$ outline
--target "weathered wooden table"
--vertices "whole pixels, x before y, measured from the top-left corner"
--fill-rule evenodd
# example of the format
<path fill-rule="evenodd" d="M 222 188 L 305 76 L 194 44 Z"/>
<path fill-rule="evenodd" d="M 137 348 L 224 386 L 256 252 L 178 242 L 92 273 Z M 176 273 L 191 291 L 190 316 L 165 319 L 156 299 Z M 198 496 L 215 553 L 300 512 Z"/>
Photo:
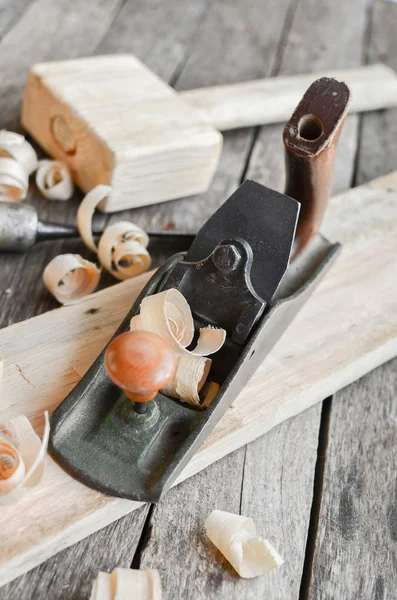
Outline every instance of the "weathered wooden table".
<path fill-rule="evenodd" d="M 242 448 L 174 489 L 155 507 L 144 507 L 53 557 L 36 569 L 0 589 L 0 600 L 87 598 L 96 571 L 122 566 L 159 568 L 166 599 L 293 599 L 297 598 L 372 599 L 397 599 L 397 401 L 397 361 L 393 361 L 246 447 Z M 131 52 L 179 90 L 219 83 L 237 82 L 269 75 L 302 73 L 382 61 L 397 69 L 397 5 L 386 1 L 342 0 L 226 0 L 217 3 L 207 0 L 96 0 L 3 0 L 0 5 L 0 126 L 18 131 L 21 100 L 27 71 L 33 62 L 95 54 Z M 156 228 L 173 222 L 176 228 L 195 231 L 247 176 L 281 190 L 284 181 L 280 125 L 227 133 L 221 164 L 210 191 L 199 198 L 175 201 L 129 212 L 128 217 L 142 226 Z M 335 176 L 336 192 L 396 169 L 397 110 L 349 117 L 340 143 Z M 261 533 L 271 541 L 285 559 L 285 565 L 276 572 L 252 581 L 240 580 L 205 538 L 203 520 L 214 507 L 253 516 Z M 79 241 L 42 244 L 25 256 L 0 256 L 0 327 L 48 310 L 55 305 L 41 283 L 42 268 L 60 251 L 85 252 Z M 35 199 L 35 189 L 30 197 L 42 217 L 73 223 L 80 196 L 64 204 Z"/>

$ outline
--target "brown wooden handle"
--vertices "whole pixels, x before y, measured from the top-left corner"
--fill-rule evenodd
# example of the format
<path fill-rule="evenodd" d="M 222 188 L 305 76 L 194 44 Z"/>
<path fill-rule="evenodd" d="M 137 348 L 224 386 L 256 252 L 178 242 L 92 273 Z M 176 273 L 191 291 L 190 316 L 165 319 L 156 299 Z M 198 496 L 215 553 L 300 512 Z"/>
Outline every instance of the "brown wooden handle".
<path fill-rule="evenodd" d="M 335 154 L 339 138 L 349 105 L 351 94 L 347 85 L 334 79 L 324 77 L 314 82 L 306 92 L 284 129 L 283 138 L 285 148 L 286 182 L 285 194 L 301 202 L 301 210 L 295 239 L 294 256 L 301 252 L 319 229 L 327 204 L 332 181 Z"/>
<path fill-rule="evenodd" d="M 166 341 L 156 334 L 143 331 L 125 332 L 117 337 L 108 345 L 105 355 L 105 367 L 109 377 L 115 384 L 123 390 L 130 399 L 136 402 L 147 402 L 153 399 L 159 390 L 163 388 L 172 378 L 176 369 L 176 359 L 175 354 L 170 345 Z"/>

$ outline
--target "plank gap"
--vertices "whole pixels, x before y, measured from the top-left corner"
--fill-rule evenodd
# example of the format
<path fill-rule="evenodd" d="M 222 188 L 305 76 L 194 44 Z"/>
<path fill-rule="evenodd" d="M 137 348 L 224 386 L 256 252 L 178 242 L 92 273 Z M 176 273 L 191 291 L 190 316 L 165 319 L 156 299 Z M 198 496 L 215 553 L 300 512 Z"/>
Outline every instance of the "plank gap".
<path fill-rule="evenodd" d="M 244 448 L 244 454 L 242 468 L 241 486 L 240 497 L 239 513 L 241 516 L 242 512 L 243 496 L 244 490 L 245 470 L 246 465 L 247 453 L 247 444 Z"/>
<path fill-rule="evenodd" d="M 141 532 L 139 540 L 130 566 L 131 569 L 139 569 L 141 564 L 141 560 L 142 554 L 148 543 L 150 538 L 152 527 L 151 521 L 155 506 L 154 504 L 151 504 L 143 526 Z"/>
<path fill-rule="evenodd" d="M 32 2 L 32 0 L 12 0 L 1 4 L 0 9 L 0 40 L 2 40 L 17 24 L 29 6 Z"/>
<path fill-rule="evenodd" d="M 319 431 L 317 455 L 313 486 L 313 494 L 305 553 L 305 557 L 303 566 L 299 596 L 299 600 L 308 600 L 309 596 L 316 543 L 323 489 L 325 469 L 329 436 L 329 431 L 332 407 L 332 396 L 323 401 Z"/>
<path fill-rule="evenodd" d="M 295 17 L 300 0 L 291 0 L 286 11 L 286 14 L 280 37 L 275 53 L 274 63 L 270 70 L 270 76 L 276 76 L 280 72 L 282 63 L 288 44 L 288 39 L 290 35 L 293 25 Z"/>
<path fill-rule="evenodd" d="M 364 65 L 369 64 L 369 52 L 370 42 L 372 35 L 372 27 L 374 4 L 373 2 L 368 2 L 365 11 L 365 22 L 363 34 L 362 63 Z M 358 114 L 357 137 L 357 143 L 356 145 L 353 163 L 353 170 L 352 174 L 351 187 L 359 186 L 359 175 L 360 153 L 361 145 L 360 141 L 362 136 L 364 124 L 364 114 Z"/>

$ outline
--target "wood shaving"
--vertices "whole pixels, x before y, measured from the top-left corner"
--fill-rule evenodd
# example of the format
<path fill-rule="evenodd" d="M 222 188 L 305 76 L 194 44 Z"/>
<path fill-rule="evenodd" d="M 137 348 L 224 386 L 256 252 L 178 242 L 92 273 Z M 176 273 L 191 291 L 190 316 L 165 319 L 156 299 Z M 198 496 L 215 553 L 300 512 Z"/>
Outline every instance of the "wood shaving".
<path fill-rule="evenodd" d="M 133 223 L 123 221 L 112 224 L 106 228 L 100 239 L 98 247 L 98 257 L 102 266 L 115 277 L 120 280 L 123 280 L 140 275 L 149 269 L 151 262 L 150 256 L 146 248 L 149 240 L 147 234 L 141 229 Z"/>
<path fill-rule="evenodd" d="M 111 573 L 99 572 L 97 577 L 93 584 L 90 600 L 162 600 L 162 595 L 160 577 L 158 571 L 150 569 L 146 570 L 138 570 L 117 568 Z"/>
<path fill-rule="evenodd" d="M 133 223 L 126 221 L 117 222 L 107 227 L 96 246 L 92 232 L 92 219 L 96 208 L 110 195 L 112 190 L 110 186 L 98 185 L 86 195 L 79 207 L 77 215 L 77 224 L 81 237 L 88 248 L 98 254 L 98 258 L 102 266 L 117 279 L 122 280 L 137 276 L 150 268 L 151 260 L 147 248 L 149 241 L 147 234 L 139 227 Z"/>
<path fill-rule="evenodd" d="M 11 131 L 1 130 L 0 133 L 0 156 L 3 156 L 12 158 L 20 164 L 24 169 L 28 177 L 36 169 L 38 163 L 37 156 L 35 151 L 29 142 L 27 142 L 24 136 Z"/>
<path fill-rule="evenodd" d="M 86 195 L 79 206 L 77 214 L 77 227 L 84 243 L 92 252 L 97 253 L 97 248 L 92 233 L 92 219 L 96 208 L 111 194 L 112 188 L 106 185 L 98 185 L 89 192 Z"/>
<path fill-rule="evenodd" d="M 217 352 L 222 346 L 226 337 L 226 330 L 209 327 L 200 329 L 198 342 L 193 350 L 186 349 L 192 343 L 194 335 L 194 323 L 190 307 L 183 295 L 177 289 L 171 289 L 144 298 L 140 307 L 140 314 L 132 318 L 130 325 L 132 331 L 142 330 L 156 333 L 168 341 L 174 350 L 177 358 L 177 368 L 173 379 L 162 391 L 167 395 L 177 398 L 182 401 L 201 406 L 199 394 L 208 376 L 211 366 L 211 360 L 205 356 Z"/>
<path fill-rule="evenodd" d="M 44 272 L 43 277 L 44 283 L 52 295 L 62 304 L 70 304 L 78 301 L 85 296 L 93 292 L 98 286 L 101 272 L 95 264 L 87 260 L 76 254 L 63 254 L 55 257 L 47 266 Z"/>
<path fill-rule="evenodd" d="M 0 194 L 5 200 L 18 203 L 26 198 L 28 187 L 28 176 L 23 166 L 12 158 L 8 158 L 0 157 Z"/>
<path fill-rule="evenodd" d="M 45 198 L 52 200 L 56 200 L 65 201 L 70 199 L 73 193 L 74 187 L 72 178 L 68 168 L 65 164 L 59 161 L 49 160 L 45 159 L 38 162 L 38 166 L 36 174 L 36 184 L 39 189 Z"/>
<path fill-rule="evenodd" d="M 36 486 L 40 481 L 43 475 L 50 431 L 48 412 L 44 412 L 45 424 L 42 441 L 35 432 L 26 416 L 21 415 L 4 424 L 0 424 L 0 505 L 17 501 L 28 488 Z"/>
<path fill-rule="evenodd" d="M 252 519 L 224 511 L 214 510 L 205 521 L 206 532 L 211 541 L 226 558 L 241 577 L 250 578 L 259 576 L 281 566 L 284 561 L 269 542 L 257 537 L 255 524 Z"/>

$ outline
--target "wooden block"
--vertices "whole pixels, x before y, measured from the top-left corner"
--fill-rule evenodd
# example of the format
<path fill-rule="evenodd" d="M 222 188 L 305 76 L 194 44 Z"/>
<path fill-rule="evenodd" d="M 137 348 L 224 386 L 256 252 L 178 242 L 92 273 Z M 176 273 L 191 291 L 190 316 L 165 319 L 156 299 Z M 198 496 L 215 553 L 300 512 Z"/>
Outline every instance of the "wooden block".
<path fill-rule="evenodd" d="M 49 154 L 67 163 L 77 184 L 86 192 L 101 183 L 112 185 L 113 193 L 102 208 L 105 213 L 200 193 L 208 188 L 216 168 L 222 145 L 222 135 L 201 118 L 198 112 L 182 100 L 174 91 L 131 55 L 114 55 L 39 64 L 35 65 L 29 73 L 22 111 L 22 124 Z"/>
<path fill-rule="evenodd" d="M 328 237 L 344 243 L 341 256 L 287 332 L 241 393 L 184 471 L 180 480 L 187 478 L 222 457 L 264 433 L 279 423 L 327 397 L 397 354 L 397 263 L 397 172 L 333 198 L 322 229 Z M 53 410 L 76 384 L 110 338 L 150 275 L 146 275 L 118 284 L 95 294 L 78 304 L 58 309 L 0 331 L 0 352 L 5 358 L 5 388 L 1 399 L 3 419 L 24 413 L 40 428 L 44 409 Z M 0 512 L 0 585 L 16 577 L 54 554 L 137 507 L 138 503 L 108 497 L 85 486 L 65 473 L 50 457 L 47 470 L 42 482 L 16 505 L 4 506 Z"/>

